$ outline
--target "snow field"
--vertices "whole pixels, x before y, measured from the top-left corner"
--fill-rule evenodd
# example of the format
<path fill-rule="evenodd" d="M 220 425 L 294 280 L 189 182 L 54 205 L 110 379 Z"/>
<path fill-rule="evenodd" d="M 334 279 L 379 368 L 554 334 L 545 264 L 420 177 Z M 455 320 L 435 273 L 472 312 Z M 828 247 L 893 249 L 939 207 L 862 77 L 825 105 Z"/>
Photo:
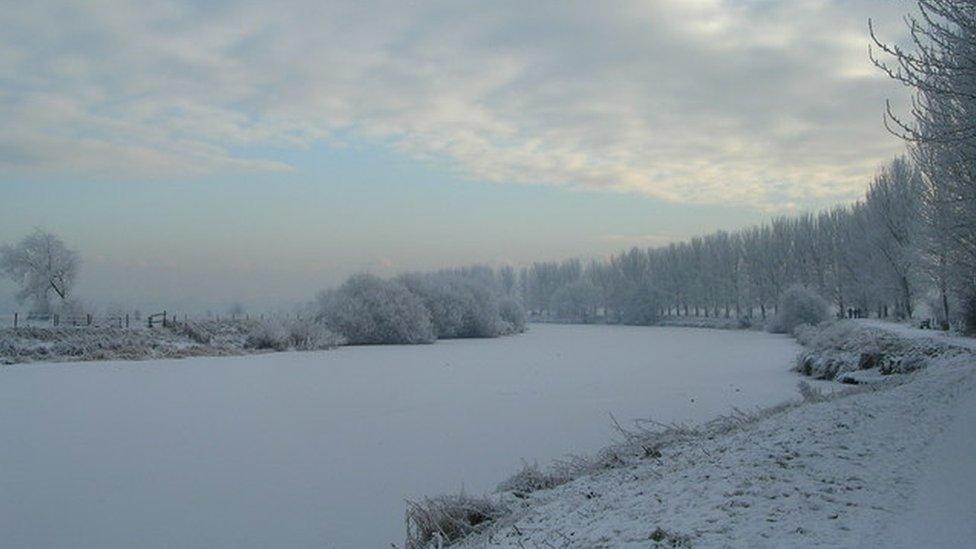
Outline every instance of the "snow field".
<path fill-rule="evenodd" d="M 0 368 L 0 528 L 6 548 L 225 547 L 386 547 L 403 542 L 405 500 L 441 493 L 487 494 L 525 462 L 545 464 L 570 454 L 593 454 L 614 436 L 610 412 L 623 424 L 649 415 L 663 422 L 699 422 L 739 408 L 774 404 L 795 396 L 797 376 L 787 370 L 798 348 L 788 337 L 755 332 L 603 326 L 534 325 L 525 335 L 491 340 L 455 340 L 420 346 L 345 347 L 330 351 L 155 361 L 27 364 Z"/>

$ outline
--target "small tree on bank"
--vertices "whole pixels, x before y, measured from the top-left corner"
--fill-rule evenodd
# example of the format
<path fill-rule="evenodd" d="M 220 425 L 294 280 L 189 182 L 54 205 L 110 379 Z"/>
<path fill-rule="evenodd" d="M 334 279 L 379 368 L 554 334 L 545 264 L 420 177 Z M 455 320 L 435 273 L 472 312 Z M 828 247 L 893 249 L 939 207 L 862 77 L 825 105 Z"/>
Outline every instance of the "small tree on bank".
<path fill-rule="evenodd" d="M 67 303 L 74 285 L 81 262 L 76 251 L 69 249 L 56 235 L 37 229 L 14 246 L 6 245 L 0 247 L 0 273 L 15 282 L 19 287 L 16 297 L 21 302 L 30 302 L 33 312 L 47 313 L 51 311 L 51 294 L 57 299 L 59 310 Z"/>

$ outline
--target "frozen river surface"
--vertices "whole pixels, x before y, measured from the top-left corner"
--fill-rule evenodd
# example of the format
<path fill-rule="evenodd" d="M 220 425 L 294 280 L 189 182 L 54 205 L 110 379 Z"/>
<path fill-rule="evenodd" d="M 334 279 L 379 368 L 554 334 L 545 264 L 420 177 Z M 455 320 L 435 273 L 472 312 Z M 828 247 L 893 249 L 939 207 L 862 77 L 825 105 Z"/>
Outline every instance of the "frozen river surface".
<path fill-rule="evenodd" d="M 674 328 L 535 325 L 524 335 L 499 339 L 444 341 L 425 346 L 350 347 L 332 351 L 140 362 L 34 364 L 0 367 L 0 538 L 5 548 L 254 547 L 379 548 L 402 543 L 404 500 L 449 492 L 484 493 L 520 467 L 523 460 L 543 464 L 571 453 L 591 453 L 606 444 L 613 435 L 608 413 L 622 421 L 643 417 L 666 421 L 701 421 L 731 410 L 771 404 L 795 397 L 797 377 L 788 371 L 798 347 L 789 338 L 761 333 Z"/>

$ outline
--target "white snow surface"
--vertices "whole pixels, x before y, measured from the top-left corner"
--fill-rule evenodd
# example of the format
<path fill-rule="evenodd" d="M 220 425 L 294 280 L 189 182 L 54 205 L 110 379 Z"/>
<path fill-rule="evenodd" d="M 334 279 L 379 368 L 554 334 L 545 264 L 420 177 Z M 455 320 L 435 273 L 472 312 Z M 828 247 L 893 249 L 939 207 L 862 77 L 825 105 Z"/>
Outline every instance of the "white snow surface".
<path fill-rule="evenodd" d="M 515 514 L 482 536 L 466 540 L 471 547 L 654 547 L 654 532 L 662 545 L 705 547 L 976 547 L 976 377 L 976 360 L 971 356 L 955 356 L 911 375 L 889 376 L 887 383 L 852 389 L 854 393 L 834 399 L 801 405 L 728 435 L 693 440 L 664 450 L 662 457 L 587 476 L 517 503 Z M 874 324 L 905 337 L 932 337 L 931 332 Z M 952 338 L 967 347 L 972 343 L 964 338 Z"/>
<path fill-rule="evenodd" d="M 591 454 L 612 439 L 610 412 L 623 424 L 635 418 L 688 422 L 703 421 L 736 408 L 770 405 L 796 396 L 797 375 L 788 372 L 799 346 L 786 337 L 761 333 L 673 328 L 533 325 L 527 334 L 499 339 L 443 341 L 427 346 L 348 347 L 331 351 L 130 362 L 27 364 L 0 368 L 0 537 L 4 548 L 236 547 L 383 547 L 402 542 L 404 499 L 444 493 L 485 493 L 520 468 L 522 460 L 544 464 L 570 453 Z M 748 517 L 778 517 L 799 504 L 822 506 L 796 525 L 838 540 L 852 521 L 826 518 L 841 501 L 854 501 L 861 514 L 878 500 L 870 484 L 894 474 L 882 465 L 896 459 L 880 450 L 877 436 L 859 440 L 866 427 L 892 433 L 890 448 L 914 448 L 923 438 L 900 433 L 901 417 L 880 425 L 868 421 L 866 414 L 883 412 L 892 396 L 866 395 L 863 404 L 822 404 L 817 421 L 803 419 L 809 411 L 795 413 L 796 430 L 753 431 L 726 442 L 708 442 L 710 457 L 689 452 L 681 460 L 585 479 L 548 494 L 526 517 L 526 534 L 561 546 L 562 533 L 599 543 L 608 536 L 646 546 L 648 528 L 657 524 L 682 531 L 714 529 L 705 539 L 728 540 L 738 531 L 757 541 L 777 525 Z M 917 433 L 932 426 L 923 414 L 907 431 Z M 850 471 L 847 465 L 867 462 L 864 451 L 878 466 Z M 667 480 L 659 485 L 646 482 L 660 474 Z M 930 414 L 942 413 L 940 407 L 923 407 Z M 786 459 L 784 467 L 768 465 Z"/>

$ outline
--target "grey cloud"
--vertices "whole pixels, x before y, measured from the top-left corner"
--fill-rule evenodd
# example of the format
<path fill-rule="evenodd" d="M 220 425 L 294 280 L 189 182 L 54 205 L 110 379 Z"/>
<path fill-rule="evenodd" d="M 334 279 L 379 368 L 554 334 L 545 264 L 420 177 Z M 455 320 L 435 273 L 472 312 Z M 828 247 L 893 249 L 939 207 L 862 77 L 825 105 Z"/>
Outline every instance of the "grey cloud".
<path fill-rule="evenodd" d="M 232 152 L 236 146 L 302 146 L 344 130 L 393 144 L 406 154 L 447 159 L 463 176 L 507 183 L 536 183 L 639 192 L 681 202 L 728 202 L 779 208 L 852 198 L 865 186 L 872 170 L 901 147 L 879 124 L 883 99 L 905 94 L 869 67 L 865 19 L 871 14 L 889 32 L 899 33 L 898 18 L 907 5 L 879 0 L 660 0 L 616 3 L 506 2 L 493 3 L 313 2 L 189 4 L 177 1 L 149 10 L 144 4 L 118 1 L 17 6 L 0 20 L 0 114 L 9 123 L 0 128 L 0 174 L 68 172 L 100 177 L 190 176 L 235 171 L 287 169 L 274 158 L 239 158 Z"/>

